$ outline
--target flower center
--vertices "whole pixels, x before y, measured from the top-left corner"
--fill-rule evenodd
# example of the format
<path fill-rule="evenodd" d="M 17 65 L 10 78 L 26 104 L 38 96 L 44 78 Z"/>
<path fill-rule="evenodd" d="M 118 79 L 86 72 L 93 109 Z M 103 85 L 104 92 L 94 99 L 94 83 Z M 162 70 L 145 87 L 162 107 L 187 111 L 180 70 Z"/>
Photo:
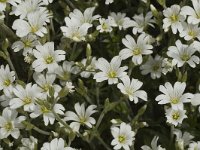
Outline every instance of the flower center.
<path fill-rule="evenodd" d="M 188 61 L 190 58 L 191 57 L 187 54 L 185 53 L 181 55 L 181 59 L 184 61 Z"/>
<path fill-rule="evenodd" d="M 178 15 L 173 14 L 170 18 L 172 22 L 177 22 L 179 18 Z"/>
<path fill-rule="evenodd" d="M 116 73 L 115 71 L 111 71 L 108 73 L 108 77 L 111 78 L 115 78 L 117 74 Z"/>
<path fill-rule="evenodd" d="M 126 88 L 126 92 L 128 95 L 132 95 L 133 93 L 134 92 L 130 89 L 132 88 Z"/>
<path fill-rule="evenodd" d="M 138 55 L 141 54 L 141 49 L 137 47 L 137 48 L 134 49 L 133 52 L 134 55 Z"/>
<path fill-rule="evenodd" d="M 118 140 L 120 143 L 124 143 L 126 139 L 124 135 L 120 135 L 118 138 Z"/>
<path fill-rule="evenodd" d="M 12 122 L 7 122 L 4 127 L 7 131 L 9 131 L 13 129 L 13 127 Z"/>
<path fill-rule="evenodd" d="M 105 23 L 103 23 L 102 26 L 103 29 L 106 30 L 108 29 L 108 25 Z"/>
<path fill-rule="evenodd" d="M 31 42 L 27 40 L 28 41 L 24 41 L 24 46 L 27 47 L 31 47 L 32 42 L 31 44 Z"/>
<path fill-rule="evenodd" d="M 25 104 L 30 104 L 32 101 L 32 99 L 28 97 L 27 97 L 23 99 L 24 104 L 27 105 Z"/>
<path fill-rule="evenodd" d="M 49 113 L 51 111 L 49 109 L 44 106 L 41 106 L 41 112 L 44 113 Z"/>
<path fill-rule="evenodd" d="M 4 81 L 3 84 L 3 85 L 8 86 L 11 84 L 11 81 L 8 79 Z"/>
<path fill-rule="evenodd" d="M 195 36 L 196 38 L 196 36 L 195 32 L 191 30 L 191 31 L 188 32 L 188 35 L 194 38 Z"/>
<path fill-rule="evenodd" d="M 72 39 L 75 41 L 80 41 L 81 37 L 80 33 L 77 31 L 78 32 L 74 32 L 72 35 Z"/>
<path fill-rule="evenodd" d="M 179 98 L 175 98 L 177 97 L 173 98 L 172 97 L 171 102 L 173 104 L 178 104 L 179 102 Z"/>
<path fill-rule="evenodd" d="M 31 32 L 34 33 L 38 31 L 39 30 L 38 26 L 31 26 Z"/>
<path fill-rule="evenodd" d="M 85 117 L 81 117 L 80 119 L 80 123 L 83 124 L 86 122 L 86 118 Z"/>
<path fill-rule="evenodd" d="M 172 114 L 172 117 L 174 120 L 178 120 L 180 116 L 180 113 L 179 112 L 175 112 Z"/>
<path fill-rule="evenodd" d="M 159 70 L 160 66 L 157 64 L 156 64 L 152 66 L 152 70 L 155 71 Z"/>
<path fill-rule="evenodd" d="M 53 63 L 54 59 L 53 57 L 49 55 L 50 56 L 47 56 L 45 60 L 47 64 L 49 64 Z"/>

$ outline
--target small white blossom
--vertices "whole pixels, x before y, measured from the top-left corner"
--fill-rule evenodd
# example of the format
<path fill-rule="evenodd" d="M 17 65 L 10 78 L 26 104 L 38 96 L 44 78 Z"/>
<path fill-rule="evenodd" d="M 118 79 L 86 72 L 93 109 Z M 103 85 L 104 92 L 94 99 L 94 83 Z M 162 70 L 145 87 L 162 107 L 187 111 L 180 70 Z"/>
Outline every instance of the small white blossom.
<path fill-rule="evenodd" d="M 15 41 L 17 42 L 13 43 L 12 48 L 14 51 L 15 52 L 19 52 L 17 51 L 23 50 L 23 55 L 26 56 L 27 54 L 31 54 L 33 53 L 33 49 L 35 46 L 40 44 L 40 43 L 35 35 L 30 34 L 26 35 L 28 36 L 22 37 L 20 41 Z"/>
<path fill-rule="evenodd" d="M 148 44 L 148 38 L 145 34 L 141 34 L 138 38 L 136 42 L 135 39 L 129 35 L 125 35 L 127 36 L 123 39 L 122 38 L 122 43 L 127 47 L 123 49 L 119 52 L 119 56 L 124 60 L 132 56 L 132 60 L 135 65 L 138 65 L 142 63 L 143 59 L 142 60 L 142 55 L 148 55 L 154 52 L 151 50 L 153 47 L 152 45 Z"/>
<path fill-rule="evenodd" d="M 13 90 L 13 91 L 16 96 L 16 98 L 11 99 L 9 104 L 11 109 L 14 109 L 19 108 L 23 106 L 25 112 L 26 111 L 33 111 L 35 108 L 35 101 L 38 97 L 39 99 L 41 95 L 41 90 L 36 84 L 32 85 L 33 84 L 29 83 L 24 87 L 23 87 L 20 85 L 16 85 L 16 86 Z"/>
<path fill-rule="evenodd" d="M 32 136 L 29 137 L 31 138 L 23 138 L 22 137 L 21 142 L 23 146 L 18 149 L 20 150 L 35 150 L 36 149 L 36 145 L 38 142 L 38 140 Z"/>
<path fill-rule="evenodd" d="M 197 38 L 199 41 L 200 39 L 200 27 L 199 29 L 198 25 L 189 24 L 185 23 L 183 23 L 183 30 L 184 31 L 180 32 L 180 37 L 185 37 L 183 38 L 187 41 Z"/>
<path fill-rule="evenodd" d="M 111 27 L 115 27 L 116 25 L 115 21 L 114 21 L 113 17 L 109 16 L 108 15 L 108 19 L 103 18 L 99 18 L 99 21 L 100 25 L 98 25 L 96 29 L 100 31 L 98 32 L 102 32 L 100 33 L 105 32 L 110 32 L 114 29 Z"/>
<path fill-rule="evenodd" d="M 61 138 L 57 139 L 59 138 L 57 138 L 53 139 L 49 144 L 48 142 L 44 143 L 41 149 L 42 150 L 75 150 L 75 149 L 67 147 L 65 147 L 65 141 Z"/>
<path fill-rule="evenodd" d="M 127 18 L 125 13 L 119 13 L 121 12 L 115 13 L 113 12 L 110 14 L 111 16 L 114 20 L 116 25 L 118 26 L 119 30 L 126 29 L 127 29 L 132 22 L 128 16 Z"/>
<path fill-rule="evenodd" d="M 36 46 L 36 50 L 33 51 L 33 53 L 36 58 L 36 60 L 32 63 L 32 67 L 34 68 L 36 72 L 41 72 L 46 69 L 48 69 L 48 73 L 54 73 L 59 66 L 58 63 L 59 62 L 65 59 L 65 51 L 61 50 L 54 50 L 54 42 L 48 42 L 43 45 L 38 45 Z"/>
<path fill-rule="evenodd" d="M 17 117 L 18 113 L 17 111 L 13 110 L 9 109 L 11 108 L 6 107 L 3 111 L 1 116 L 0 117 L 0 139 L 2 139 L 6 138 L 10 135 L 17 140 L 20 135 L 20 133 L 19 129 L 24 127 L 23 126 L 23 125 L 20 123 L 26 119 L 26 117 L 22 116 Z"/>
<path fill-rule="evenodd" d="M 112 135 L 114 138 L 111 143 L 111 145 L 113 145 L 115 150 L 117 150 L 123 148 L 126 150 L 130 150 L 130 146 L 134 145 L 133 144 L 135 134 L 134 130 L 133 132 L 130 125 L 123 122 L 122 122 L 118 128 L 117 126 L 111 127 L 111 131 Z"/>
<path fill-rule="evenodd" d="M 193 142 L 189 144 L 189 146 L 188 150 L 200 150 L 200 141 L 196 141 L 198 142 Z"/>
<path fill-rule="evenodd" d="M 182 121 L 186 118 L 187 118 L 186 114 L 185 116 L 186 110 L 182 109 L 179 109 L 175 110 L 171 108 L 170 108 L 168 109 L 167 109 L 165 114 L 167 119 L 167 122 L 172 124 L 176 126 L 179 124 L 182 124 Z"/>
<path fill-rule="evenodd" d="M 92 25 L 88 23 L 84 23 L 82 24 L 79 22 L 81 21 L 74 18 L 71 18 L 71 19 L 68 17 L 66 17 L 65 20 L 66 26 L 62 26 L 61 29 L 63 33 L 64 36 L 73 40 L 77 42 L 84 41 L 85 41 L 85 36 L 87 35 L 88 31 L 89 28 L 93 26 Z"/>
<path fill-rule="evenodd" d="M 140 33 L 144 32 L 144 30 L 148 25 L 152 27 L 154 27 L 155 20 L 151 18 L 153 17 L 153 16 L 151 12 L 148 12 L 144 17 L 144 14 L 142 13 L 138 15 L 135 15 L 133 18 L 133 20 L 131 24 L 130 24 L 133 28 L 132 32 L 133 32 L 134 35 L 138 33 Z"/>
<path fill-rule="evenodd" d="M 181 9 L 179 5 L 172 5 L 171 7 L 167 8 L 163 11 L 163 15 L 166 17 L 163 19 L 163 28 L 165 31 L 169 31 L 168 30 L 170 26 L 174 35 L 175 33 L 176 35 L 177 31 L 182 32 L 183 28 L 182 23 L 184 22 L 185 18 L 184 16 L 180 14 L 180 9 Z"/>
<path fill-rule="evenodd" d="M 94 79 L 96 79 L 96 82 L 101 82 L 105 80 L 108 80 L 108 84 L 114 84 L 118 83 L 118 79 L 120 79 L 127 75 L 127 72 L 123 72 L 129 68 L 127 66 L 121 67 L 120 68 L 121 62 L 121 58 L 118 56 L 114 56 L 116 57 L 113 57 L 110 63 L 105 59 L 103 58 L 99 58 L 96 64 L 96 67 L 100 70 L 102 71 L 100 72 L 99 72 L 94 75 Z"/>
<path fill-rule="evenodd" d="M 191 98 L 193 98 L 193 94 L 189 93 L 187 93 L 183 94 L 186 87 L 186 83 L 185 82 L 181 83 L 182 82 L 177 82 L 174 84 L 174 88 L 169 82 L 166 82 L 164 86 L 162 85 L 159 86 L 159 91 L 163 93 L 164 94 L 162 94 L 158 96 L 157 96 L 155 100 L 160 102 L 157 103 L 160 104 L 165 104 L 170 103 L 172 108 L 176 110 L 178 109 L 182 110 L 183 108 L 183 103 L 187 103 L 191 101 Z"/>
<path fill-rule="evenodd" d="M 176 136 L 176 140 L 179 146 L 184 148 L 184 147 L 188 146 L 191 141 L 194 137 L 195 136 L 193 136 L 188 132 L 186 132 L 182 133 L 181 130 L 177 129 L 176 129 L 173 131 Z"/>
<path fill-rule="evenodd" d="M 86 110 L 85 105 L 84 103 L 80 105 L 79 103 L 76 103 L 74 107 L 76 112 L 77 113 L 75 113 L 71 111 L 67 111 L 65 114 L 66 117 L 63 119 L 66 121 L 74 121 L 70 123 L 70 127 L 76 132 L 79 132 L 79 129 L 81 125 L 85 125 L 90 128 L 92 128 L 92 127 L 96 122 L 96 120 L 92 117 L 90 116 L 96 112 L 95 108 L 98 106 L 94 105 L 90 105 Z"/>
<path fill-rule="evenodd" d="M 73 82 L 66 82 L 65 88 L 70 92 L 68 93 L 72 93 L 76 90 L 73 89 L 75 88 L 72 83 Z"/>
<path fill-rule="evenodd" d="M 69 17 L 75 19 L 80 22 L 80 24 L 88 23 L 92 25 L 92 22 L 100 17 L 100 15 L 97 15 L 93 16 L 93 13 L 95 9 L 95 7 L 89 7 L 91 8 L 87 8 L 84 12 L 83 14 L 80 10 L 76 9 L 74 9 L 73 12 L 70 12 Z"/>
<path fill-rule="evenodd" d="M 167 59 L 169 58 L 164 58 L 162 62 L 162 72 L 165 76 L 168 72 L 172 72 L 173 68 L 172 62 L 169 60 Z"/>
<path fill-rule="evenodd" d="M 144 75 L 146 75 L 150 73 L 152 79 L 160 78 L 161 77 L 162 67 L 162 62 L 163 58 L 158 55 L 156 55 L 154 59 L 152 56 L 149 56 L 149 57 L 146 63 L 141 66 L 140 65 L 140 69 L 143 71 L 141 73 Z"/>
<path fill-rule="evenodd" d="M 38 36 L 43 37 L 47 32 L 47 30 L 44 25 L 46 25 L 46 22 L 49 22 L 49 18 L 48 14 L 44 13 L 47 11 L 35 11 L 37 12 L 29 13 L 27 16 L 27 21 L 22 19 L 16 19 L 13 24 L 12 28 L 15 30 L 16 30 L 16 35 L 20 37 L 23 37 L 29 34 L 30 33 L 32 33 Z"/>
<path fill-rule="evenodd" d="M 53 114 L 51 109 L 43 105 L 36 105 L 35 109 L 34 110 L 30 115 L 31 118 L 35 118 L 41 115 L 43 115 L 43 118 L 45 126 L 48 126 L 49 122 L 50 124 L 54 124 L 55 118 L 54 114 Z M 64 115 L 65 107 L 64 109 L 63 105 L 59 104 L 55 104 L 53 108 L 54 112 L 61 115 Z"/>
<path fill-rule="evenodd" d="M 7 93 L 11 91 L 12 91 L 13 87 L 13 83 L 15 80 L 15 73 L 14 71 L 10 71 L 10 69 L 8 65 L 4 66 L 5 65 L 1 65 L 0 68 L 0 91 L 3 90 L 5 94 L 6 91 Z"/>
<path fill-rule="evenodd" d="M 193 44 L 188 45 L 182 44 L 180 40 L 177 40 L 175 44 L 177 45 L 175 46 L 170 46 L 168 49 L 167 55 L 172 58 L 173 58 L 172 63 L 173 67 L 175 65 L 177 65 L 177 67 L 181 67 L 186 63 L 187 63 L 193 68 L 195 68 L 197 63 L 198 65 L 200 60 L 198 56 L 194 55 L 193 55 L 196 51 L 196 49 Z"/>
<path fill-rule="evenodd" d="M 147 101 L 147 93 L 145 91 L 141 90 L 139 90 L 143 84 L 142 82 L 136 79 L 132 78 L 132 80 L 129 80 L 131 79 L 127 76 L 125 77 L 124 77 L 121 79 L 123 83 L 118 83 L 117 87 L 121 90 L 122 93 L 128 96 L 130 101 L 134 101 L 134 103 L 138 103 L 138 98 L 140 98 L 145 101 Z"/>
<path fill-rule="evenodd" d="M 189 6 L 185 6 L 181 8 L 181 15 L 186 16 L 184 17 L 188 16 L 188 19 L 187 20 L 189 24 L 196 24 L 200 23 L 200 9 L 199 4 L 200 6 L 200 1 L 198 0 L 191 0 L 192 4 L 194 8 L 193 8 Z"/>

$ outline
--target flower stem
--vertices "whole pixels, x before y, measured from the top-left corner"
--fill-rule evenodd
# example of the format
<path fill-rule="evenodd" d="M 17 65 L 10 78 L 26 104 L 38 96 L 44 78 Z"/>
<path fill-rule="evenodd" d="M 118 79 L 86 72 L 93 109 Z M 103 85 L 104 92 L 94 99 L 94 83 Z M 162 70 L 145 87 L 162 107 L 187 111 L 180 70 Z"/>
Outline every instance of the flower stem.
<path fill-rule="evenodd" d="M 69 0 L 65 0 L 65 1 L 70 8 L 72 9 L 76 9 L 76 8 L 73 3 Z"/>
<path fill-rule="evenodd" d="M 12 70 L 15 71 L 15 75 L 17 80 L 19 80 L 19 78 L 17 74 L 17 72 L 12 62 L 9 54 L 7 56 L 6 62 L 7 61 Z"/>
<path fill-rule="evenodd" d="M 98 128 L 102 121 L 105 114 L 105 111 L 103 110 L 100 115 L 97 122 L 96 126 L 96 130 Z"/>
<path fill-rule="evenodd" d="M 39 133 L 46 135 L 51 135 L 51 133 L 40 129 L 38 127 L 34 126 L 33 129 Z"/>
<path fill-rule="evenodd" d="M 96 135 L 96 137 L 100 142 L 107 150 L 111 150 L 111 149 L 103 140 L 99 135 Z"/>
<path fill-rule="evenodd" d="M 52 111 L 52 112 L 56 119 L 58 121 L 68 130 L 71 132 L 73 132 L 73 131 L 70 126 L 61 119 L 57 113 L 53 110 Z"/>

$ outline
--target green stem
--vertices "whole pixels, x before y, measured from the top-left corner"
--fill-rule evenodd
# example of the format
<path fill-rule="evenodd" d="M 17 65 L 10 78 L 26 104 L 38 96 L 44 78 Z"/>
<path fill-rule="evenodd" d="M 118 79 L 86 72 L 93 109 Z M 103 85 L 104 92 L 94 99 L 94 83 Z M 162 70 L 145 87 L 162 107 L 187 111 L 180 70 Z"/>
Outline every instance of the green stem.
<path fill-rule="evenodd" d="M 106 149 L 107 150 L 111 150 L 111 149 L 103 140 L 99 135 L 96 135 L 96 137 L 100 142 Z"/>
<path fill-rule="evenodd" d="M 105 116 L 105 111 L 103 110 L 100 115 L 97 122 L 96 127 L 97 130 L 100 125 L 102 121 L 104 116 Z"/>
<path fill-rule="evenodd" d="M 15 76 L 18 81 L 19 79 L 19 78 L 16 70 L 12 62 L 9 54 L 7 56 L 6 62 L 7 61 L 12 70 L 15 71 Z"/>
<path fill-rule="evenodd" d="M 51 135 L 51 133 L 40 129 L 38 127 L 34 126 L 33 129 L 39 133 L 43 134 L 44 135 Z"/>
<path fill-rule="evenodd" d="M 68 130 L 71 132 L 73 132 L 73 131 L 70 126 L 61 119 L 57 113 L 53 110 L 52 111 L 52 112 L 56 119 L 58 121 Z"/>

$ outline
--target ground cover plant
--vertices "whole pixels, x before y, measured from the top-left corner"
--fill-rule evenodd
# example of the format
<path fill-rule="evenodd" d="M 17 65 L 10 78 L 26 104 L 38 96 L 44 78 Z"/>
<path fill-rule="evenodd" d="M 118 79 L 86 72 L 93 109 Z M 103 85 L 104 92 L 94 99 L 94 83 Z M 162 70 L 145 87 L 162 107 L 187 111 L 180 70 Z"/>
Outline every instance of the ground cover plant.
<path fill-rule="evenodd" d="M 0 150 L 73 150 L 77 149 L 88 150 L 110 150 L 114 149 L 135 150 L 200 150 L 200 81 L 199 77 L 200 47 L 200 0 L 63 0 L 0 0 Z"/>

